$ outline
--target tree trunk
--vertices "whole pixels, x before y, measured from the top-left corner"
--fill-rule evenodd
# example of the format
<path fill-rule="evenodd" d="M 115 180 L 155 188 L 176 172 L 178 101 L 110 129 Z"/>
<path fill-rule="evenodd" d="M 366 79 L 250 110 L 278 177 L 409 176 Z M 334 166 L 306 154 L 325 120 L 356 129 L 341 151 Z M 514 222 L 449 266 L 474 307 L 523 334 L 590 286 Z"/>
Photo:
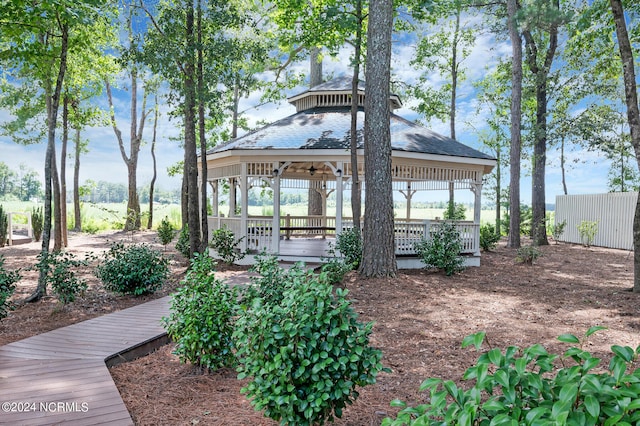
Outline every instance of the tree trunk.
<path fill-rule="evenodd" d="M 185 92 L 184 101 L 185 156 L 185 164 L 187 191 L 187 204 L 189 235 L 190 257 L 201 250 L 201 235 L 199 215 L 199 196 L 197 174 L 196 112 L 196 82 L 195 51 L 192 50 L 195 44 L 194 11 L 193 4 L 188 4 L 186 12 L 186 31 L 187 49 L 191 50 L 192 55 L 187 60 L 184 67 L 184 88 Z"/>
<path fill-rule="evenodd" d="M 63 103 L 63 132 L 61 148 L 60 177 L 60 216 L 61 228 L 60 226 L 61 243 L 63 247 L 68 247 L 67 222 L 67 212 L 66 189 L 66 167 L 67 151 L 69 135 L 69 100 L 67 96 L 64 96 Z"/>
<path fill-rule="evenodd" d="M 361 226 L 360 222 L 361 212 L 361 184 L 359 174 L 359 166 L 357 148 L 358 143 L 357 124 L 357 116 L 359 108 L 358 95 L 358 88 L 360 69 L 360 61 L 362 46 L 362 34 L 363 24 L 362 0 L 357 0 L 356 5 L 355 15 L 359 22 L 356 31 L 354 59 L 354 67 L 352 80 L 351 103 L 350 151 L 352 180 L 351 191 L 351 200 L 353 223 L 353 229 L 360 234 Z"/>
<path fill-rule="evenodd" d="M 564 196 L 565 195 L 569 194 L 568 193 L 566 181 L 566 175 L 565 171 L 566 165 L 565 166 L 566 161 L 565 154 L 565 138 L 563 135 L 561 138 L 561 155 L 560 159 L 561 163 L 561 169 L 562 183 Z"/>
<path fill-rule="evenodd" d="M 317 86 L 323 82 L 322 61 L 319 60 L 320 50 L 319 48 L 312 48 L 310 58 L 310 88 Z M 322 207 L 323 203 L 321 194 L 317 190 L 310 180 L 308 192 L 308 215 L 322 215 L 323 211 Z"/>
<path fill-rule="evenodd" d="M 501 149 L 496 149 L 496 220 L 496 233 L 501 236 L 501 206 L 502 202 L 501 195 Z"/>
<path fill-rule="evenodd" d="M 68 39 L 69 29 L 67 24 L 63 24 L 61 28 L 61 40 L 60 59 L 55 89 L 56 90 L 52 90 L 50 81 L 45 81 L 45 98 L 47 114 L 47 148 L 45 156 L 45 193 L 43 227 L 41 257 L 41 261 L 46 263 L 49 255 L 49 251 L 52 213 L 51 209 L 52 199 L 52 190 L 51 186 L 52 178 L 52 160 L 55 147 L 55 134 L 60 96 L 66 70 L 67 61 Z M 25 299 L 25 302 L 34 302 L 39 300 L 46 295 L 46 290 L 48 278 L 48 267 L 40 267 L 38 282 L 35 292 Z"/>
<path fill-rule="evenodd" d="M 512 81 L 511 104 L 510 112 L 511 118 L 510 174 L 509 201 L 510 207 L 508 247 L 515 248 L 519 248 L 521 244 L 520 237 L 520 175 L 521 165 L 520 161 L 521 157 L 521 107 L 522 85 L 522 44 L 519 32 L 517 27 L 516 16 L 518 8 L 517 4 L 517 0 L 507 0 L 508 24 L 509 34 L 512 47 Z"/>
<path fill-rule="evenodd" d="M 62 249 L 62 230 L 61 207 L 61 196 L 59 176 L 57 166 L 57 162 L 55 145 L 51 153 L 51 180 L 53 195 L 53 206 L 54 228 L 54 244 L 53 251 L 59 251 Z"/>
<path fill-rule="evenodd" d="M 371 0 L 369 14 L 366 79 L 367 85 L 365 108 L 364 138 L 365 160 L 365 175 L 367 183 L 365 193 L 365 206 L 363 257 L 360 273 L 363 277 L 372 277 L 395 276 L 397 271 L 395 251 L 391 163 L 390 122 L 390 74 L 391 40 L 393 21 L 393 0 Z"/>
<path fill-rule="evenodd" d="M 537 246 L 549 244 L 546 233 L 546 187 L 545 183 L 546 161 L 547 131 L 546 119 L 547 113 L 547 73 L 538 75 L 536 89 L 536 124 L 534 150 L 534 163 L 532 181 L 532 224 L 531 233 L 532 243 Z"/>
<path fill-rule="evenodd" d="M 205 89 L 203 65 L 202 32 L 202 9 L 201 0 L 199 0 L 198 5 L 197 35 L 198 41 L 197 63 L 198 107 L 198 119 L 200 148 L 201 168 L 200 172 L 201 192 L 201 199 L 200 203 L 201 209 L 200 213 L 201 241 L 200 253 L 205 253 L 208 248 L 208 219 L 207 178 L 207 149 L 205 127 Z"/>
<path fill-rule="evenodd" d="M 154 118 L 153 133 L 152 138 L 151 149 L 150 149 L 152 158 L 153 174 L 150 184 L 149 193 L 149 214 L 147 226 L 148 230 L 152 229 L 153 225 L 154 192 L 156 179 L 157 179 L 157 161 L 155 153 L 156 140 L 157 136 L 157 129 L 158 117 L 159 113 L 158 108 L 157 91 L 155 95 Z"/>
<path fill-rule="evenodd" d="M 610 3 L 616 27 L 616 31 L 623 68 L 625 91 L 625 96 L 627 107 L 627 116 L 630 129 L 632 144 L 634 148 L 637 163 L 640 168 L 640 111 L 638 105 L 638 101 L 634 59 L 624 16 L 623 6 L 620 0 L 610 0 Z M 634 257 L 634 281 L 633 292 L 640 292 L 640 196 L 636 205 L 633 227 Z"/>
<path fill-rule="evenodd" d="M 75 144 L 74 167 L 73 190 L 74 214 L 74 231 L 81 232 L 82 228 L 81 221 L 80 196 L 79 191 L 79 175 L 80 165 L 81 143 L 81 133 L 79 127 L 75 129 Z"/>

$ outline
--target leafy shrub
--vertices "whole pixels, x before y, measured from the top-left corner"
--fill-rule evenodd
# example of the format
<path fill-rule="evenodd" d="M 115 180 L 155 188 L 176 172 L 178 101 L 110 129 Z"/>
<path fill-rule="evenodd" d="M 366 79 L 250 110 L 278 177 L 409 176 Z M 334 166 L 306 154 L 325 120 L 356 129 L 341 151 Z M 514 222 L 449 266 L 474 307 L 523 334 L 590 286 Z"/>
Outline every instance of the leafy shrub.
<path fill-rule="evenodd" d="M 463 259 L 459 256 L 462 246 L 460 239 L 460 235 L 453 222 L 445 222 L 435 228 L 431 235 L 431 239 L 423 240 L 415 244 L 415 248 L 422 261 L 427 269 L 435 268 L 444 271 L 448 277 L 457 272 L 464 270 Z"/>
<path fill-rule="evenodd" d="M 157 232 L 161 242 L 166 250 L 166 246 L 172 241 L 175 235 L 175 229 L 172 224 L 166 216 L 161 222 L 158 228 Z"/>
<path fill-rule="evenodd" d="M 530 265 L 532 265 L 536 259 L 542 256 L 542 252 L 540 251 L 538 247 L 531 245 L 526 245 L 528 246 L 523 246 L 517 249 L 517 254 L 516 261 Z"/>
<path fill-rule="evenodd" d="M 563 221 L 559 223 L 555 223 L 552 230 L 552 235 L 556 243 L 556 244 L 563 233 L 565 229 L 567 222 Z"/>
<path fill-rule="evenodd" d="M 394 400 L 392 406 L 403 407 L 395 420 L 387 418 L 381 424 L 386 426 L 413 425 L 618 425 L 638 424 L 640 416 L 640 369 L 627 371 L 637 359 L 640 349 L 615 345 L 611 347 L 613 356 L 607 369 L 597 368 L 601 360 L 582 349 L 583 343 L 575 335 L 565 334 L 558 337 L 560 341 L 574 345 L 564 352 L 563 356 L 549 353 L 541 344 L 535 344 L 523 350 L 512 345 L 503 352 L 496 348 L 481 355 L 475 365 L 466 370 L 461 379 L 474 382 L 459 389 L 453 381 L 430 378 L 421 383 L 420 390 L 430 392 L 429 403 L 409 408 L 402 401 Z M 478 350 L 486 339 L 482 331 L 463 339 L 462 347 L 474 345 Z M 585 334 L 585 338 L 604 328 L 597 326 L 589 329 Z"/>
<path fill-rule="evenodd" d="M 210 245 L 226 264 L 231 264 L 237 260 L 242 259 L 245 255 L 239 248 L 240 243 L 244 237 L 236 240 L 234 233 L 224 225 L 222 227 L 213 231 Z"/>
<path fill-rule="evenodd" d="M 582 242 L 585 247 L 590 247 L 593 242 L 596 235 L 598 231 L 598 222 L 594 221 L 582 221 L 577 227 Z"/>
<path fill-rule="evenodd" d="M 168 318 L 162 318 L 169 336 L 176 344 L 174 352 L 182 362 L 187 362 L 209 369 L 215 369 L 234 365 L 235 357 L 233 351 L 232 337 L 236 302 L 236 291 L 214 276 L 215 262 L 209 255 L 196 253 L 191 262 L 191 266 L 178 292 L 174 294 L 171 303 L 171 312 Z"/>
<path fill-rule="evenodd" d="M 190 257 L 190 248 L 189 233 L 188 226 L 189 225 L 185 224 L 180 231 L 178 239 L 176 243 L 176 250 L 180 253 L 186 258 L 189 259 Z"/>
<path fill-rule="evenodd" d="M 119 242 L 112 245 L 104 256 L 104 260 L 96 269 L 96 275 L 104 284 L 107 290 L 122 294 L 141 295 L 152 293 L 157 290 L 168 276 L 169 272 L 167 259 L 163 257 L 162 253 L 145 244 L 134 244 L 127 246 Z"/>
<path fill-rule="evenodd" d="M 339 284 L 343 281 L 344 277 L 349 271 L 353 270 L 352 264 L 348 263 L 342 259 L 338 258 L 332 258 L 327 262 L 323 264 L 321 268 L 321 272 L 325 274 L 329 283 L 333 285 Z"/>
<path fill-rule="evenodd" d="M 8 235 L 8 216 L 1 204 L 0 207 L 0 247 L 2 247 L 6 244 Z"/>
<path fill-rule="evenodd" d="M 12 304 L 8 300 L 13 294 L 15 290 L 17 282 L 21 279 L 20 270 L 9 271 L 4 268 L 4 264 L 5 260 L 4 256 L 0 255 L 0 320 L 4 318 L 8 315 L 8 311 L 12 308 Z"/>
<path fill-rule="evenodd" d="M 446 220 L 464 220 L 466 217 L 466 208 L 464 204 L 460 203 L 449 202 L 446 209 L 443 213 L 443 218 Z"/>
<path fill-rule="evenodd" d="M 285 279 L 289 271 L 280 267 L 276 256 L 261 253 L 255 257 L 255 262 L 248 271 L 257 273 L 257 277 L 256 275 L 250 277 L 251 284 L 243 294 L 243 302 L 246 308 L 251 305 L 254 299 L 259 297 L 263 300 L 263 304 L 268 304 L 277 303 L 282 297 L 285 287 L 290 284 L 291 280 Z M 293 271 L 302 267 L 302 263 L 298 266 L 294 266 Z"/>
<path fill-rule="evenodd" d="M 51 285 L 53 292 L 61 303 L 66 304 L 75 301 L 76 297 L 87 289 L 87 282 L 77 277 L 76 272 L 77 268 L 88 265 L 92 255 L 90 255 L 83 260 L 78 260 L 73 253 L 61 251 L 53 251 L 45 254 L 41 253 L 37 256 L 38 262 L 34 267 L 38 270 L 46 269 L 46 277 L 47 283 Z"/>
<path fill-rule="evenodd" d="M 284 274 L 282 298 L 268 301 L 258 296 L 239 318 L 234 336 L 237 349 L 239 379 L 247 377 L 252 379 L 242 390 L 257 410 L 263 410 L 266 416 L 283 424 L 298 425 L 322 424 L 334 416 L 341 417 L 343 408 L 359 397 L 356 387 L 374 383 L 379 372 L 383 370 L 380 351 L 369 346 L 369 338 L 372 328 L 372 323 L 364 325 L 357 322 L 357 316 L 346 297 L 348 291 L 340 289 L 334 291 L 324 274 L 317 275 L 305 270 L 298 264 Z"/>
<path fill-rule="evenodd" d="M 363 246 L 362 236 L 360 231 L 353 228 L 342 231 L 338 236 L 337 234 L 335 247 L 345 259 L 345 263 L 351 267 L 351 270 L 357 269 L 361 263 L 362 257 Z"/>
<path fill-rule="evenodd" d="M 491 224 L 485 224 L 480 227 L 480 245 L 483 251 L 489 251 L 493 250 L 496 246 L 501 237 L 495 230 L 495 226 Z"/>
<path fill-rule="evenodd" d="M 31 218 L 32 224 L 33 234 L 35 241 L 40 241 L 42 234 L 43 230 L 44 216 L 42 207 L 35 207 L 32 209 Z"/>

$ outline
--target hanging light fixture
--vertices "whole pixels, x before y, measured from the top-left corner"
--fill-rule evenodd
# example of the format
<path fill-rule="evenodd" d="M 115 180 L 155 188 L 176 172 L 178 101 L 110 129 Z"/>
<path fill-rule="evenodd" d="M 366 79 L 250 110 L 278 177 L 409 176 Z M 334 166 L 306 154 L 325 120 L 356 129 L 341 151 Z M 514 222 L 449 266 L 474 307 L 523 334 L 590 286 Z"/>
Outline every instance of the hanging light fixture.
<path fill-rule="evenodd" d="M 317 169 L 313 166 L 313 163 L 309 169 L 309 172 L 311 176 L 314 176 Z"/>

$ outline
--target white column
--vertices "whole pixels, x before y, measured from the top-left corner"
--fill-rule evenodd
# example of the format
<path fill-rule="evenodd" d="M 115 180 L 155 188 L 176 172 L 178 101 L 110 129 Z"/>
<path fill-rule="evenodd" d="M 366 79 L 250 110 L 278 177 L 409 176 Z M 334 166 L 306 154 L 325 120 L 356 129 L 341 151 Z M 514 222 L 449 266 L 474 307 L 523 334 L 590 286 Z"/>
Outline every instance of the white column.
<path fill-rule="evenodd" d="M 277 171 L 273 179 L 272 189 L 273 191 L 273 211 L 272 234 L 272 254 L 279 254 L 280 230 L 280 175 L 279 164 L 277 161 L 274 165 L 274 172 Z"/>
<path fill-rule="evenodd" d="M 344 166 L 342 162 L 338 162 L 336 166 L 337 168 L 334 173 L 336 177 L 336 236 L 342 232 L 343 201 L 343 177 Z"/>
<path fill-rule="evenodd" d="M 219 180 L 214 180 L 216 181 L 211 181 L 210 183 L 212 190 L 212 216 L 216 217 L 219 216 L 219 195 L 218 191 L 219 187 Z"/>
<path fill-rule="evenodd" d="M 247 172 L 247 164 L 242 162 L 241 167 L 240 187 L 241 195 L 241 215 L 240 219 L 241 224 L 240 235 L 235 237 L 236 239 L 244 237 L 241 243 L 241 249 L 243 252 L 247 250 L 247 233 L 248 211 L 248 192 L 249 188 Z"/>
<path fill-rule="evenodd" d="M 479 228 L 480 226 L 481 206 L 481 202 L 482 182 L 477 182 L 472 185 L 472 192 L 474 192 L 474 215 L 475 233 L 474 237 L 476 242 L 474 242 L 476 249 L 475 256 L 480 256 L 480 232 Z"/>
<path fill-rule="evenodd" d="M 235 214 L 236 208 L 236 178 L 229 178 L 229 183 L 230 187 L 229 192 L 229 212 L 228 217 L 233 217 L 237 215 Z"/>

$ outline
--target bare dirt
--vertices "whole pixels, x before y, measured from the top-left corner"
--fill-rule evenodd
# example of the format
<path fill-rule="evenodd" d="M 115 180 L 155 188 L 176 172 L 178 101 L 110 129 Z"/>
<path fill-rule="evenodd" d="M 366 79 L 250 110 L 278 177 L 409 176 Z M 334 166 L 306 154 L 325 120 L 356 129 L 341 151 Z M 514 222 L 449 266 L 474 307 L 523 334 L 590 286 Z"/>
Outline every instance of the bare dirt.
<path fill-rule="evenodd" d="M 439 273 L 422 271 L 403 271 L 394 279 L 361 280 L 355 273 L 348 275 L 345 284 L 361 321 L 375 321 L 372 344 L 383 351 L 383 364 L 393 372 L 380 374 L 377 384 L 360 390 L 360 397 L 334 424 L 359 426 L 378 425 L 383 417 L 394 413 L 388 402 L 398 398 L 414 404 L 426 401 L 426 395 L 417 391 L 420 384 L 427 377 L 439 377 L 459 381 L 465 369 L 474 364 L 479 354 L 473 348 L 461 349 L 460 344 L 464 336 L 484 330 L 493 347 L 526 346 L 539 342 L 552 352 L 563 352 L 568 347 L 555 339 L 562 333 L 582 334 L 592 325 L 603 325 L 609 328 L 590 337 L 584 344 L 587 349 L 603 358 L 602 365 L 607 366 L 611 344 L 640 346 L 640 294 L 633 293 L 633 256 L 630 252 L 560 243 L 542 247 L 543 256 L 532 265 L 518 264 L 515 251 L 500 245 L 494 252 L 483 253 L 481 266 L 451 277 Z M 203 374 L 189 365 L 181 364 L 173 354 L 171 343 L 146 357 L 112 368 L 112 374 L 136 425 L 276 425 L 255 411 L 239 390 L 246 383 L 237 379 L 233 369 Z M 159 293 L 143 298 L 111 295 L 105 292 L 89 270 L 82 272 L 91 285 L 85 296 L 63 308 L 53 296 L 37 303 L 19 306 L 0 322 L 0 345 L 130 306 L 170 293 L 179 285 L 187 264 L 172 246 L 166 251 L 171 261 L 172 277 Z M 108 248 L 111 242 L 120 239 L 146 242 L 161 248 L 153 231 L 133 234 L 113 233 L 95 236 L 79 235 L 71 237 L 69 250 L 82 254 L 90 251 L 96 254 Z M 7 268 L 25 267 L 35 262 L 40 244 L 1 248 L 0 254 L 5 256 Z M 34 272 L 24 272 L 15 299 L 22 299 L 34 290 L 37 278 Z M 236 277 L 245 269 L 237 267 L 221 270 L 221 276 Z"/>

